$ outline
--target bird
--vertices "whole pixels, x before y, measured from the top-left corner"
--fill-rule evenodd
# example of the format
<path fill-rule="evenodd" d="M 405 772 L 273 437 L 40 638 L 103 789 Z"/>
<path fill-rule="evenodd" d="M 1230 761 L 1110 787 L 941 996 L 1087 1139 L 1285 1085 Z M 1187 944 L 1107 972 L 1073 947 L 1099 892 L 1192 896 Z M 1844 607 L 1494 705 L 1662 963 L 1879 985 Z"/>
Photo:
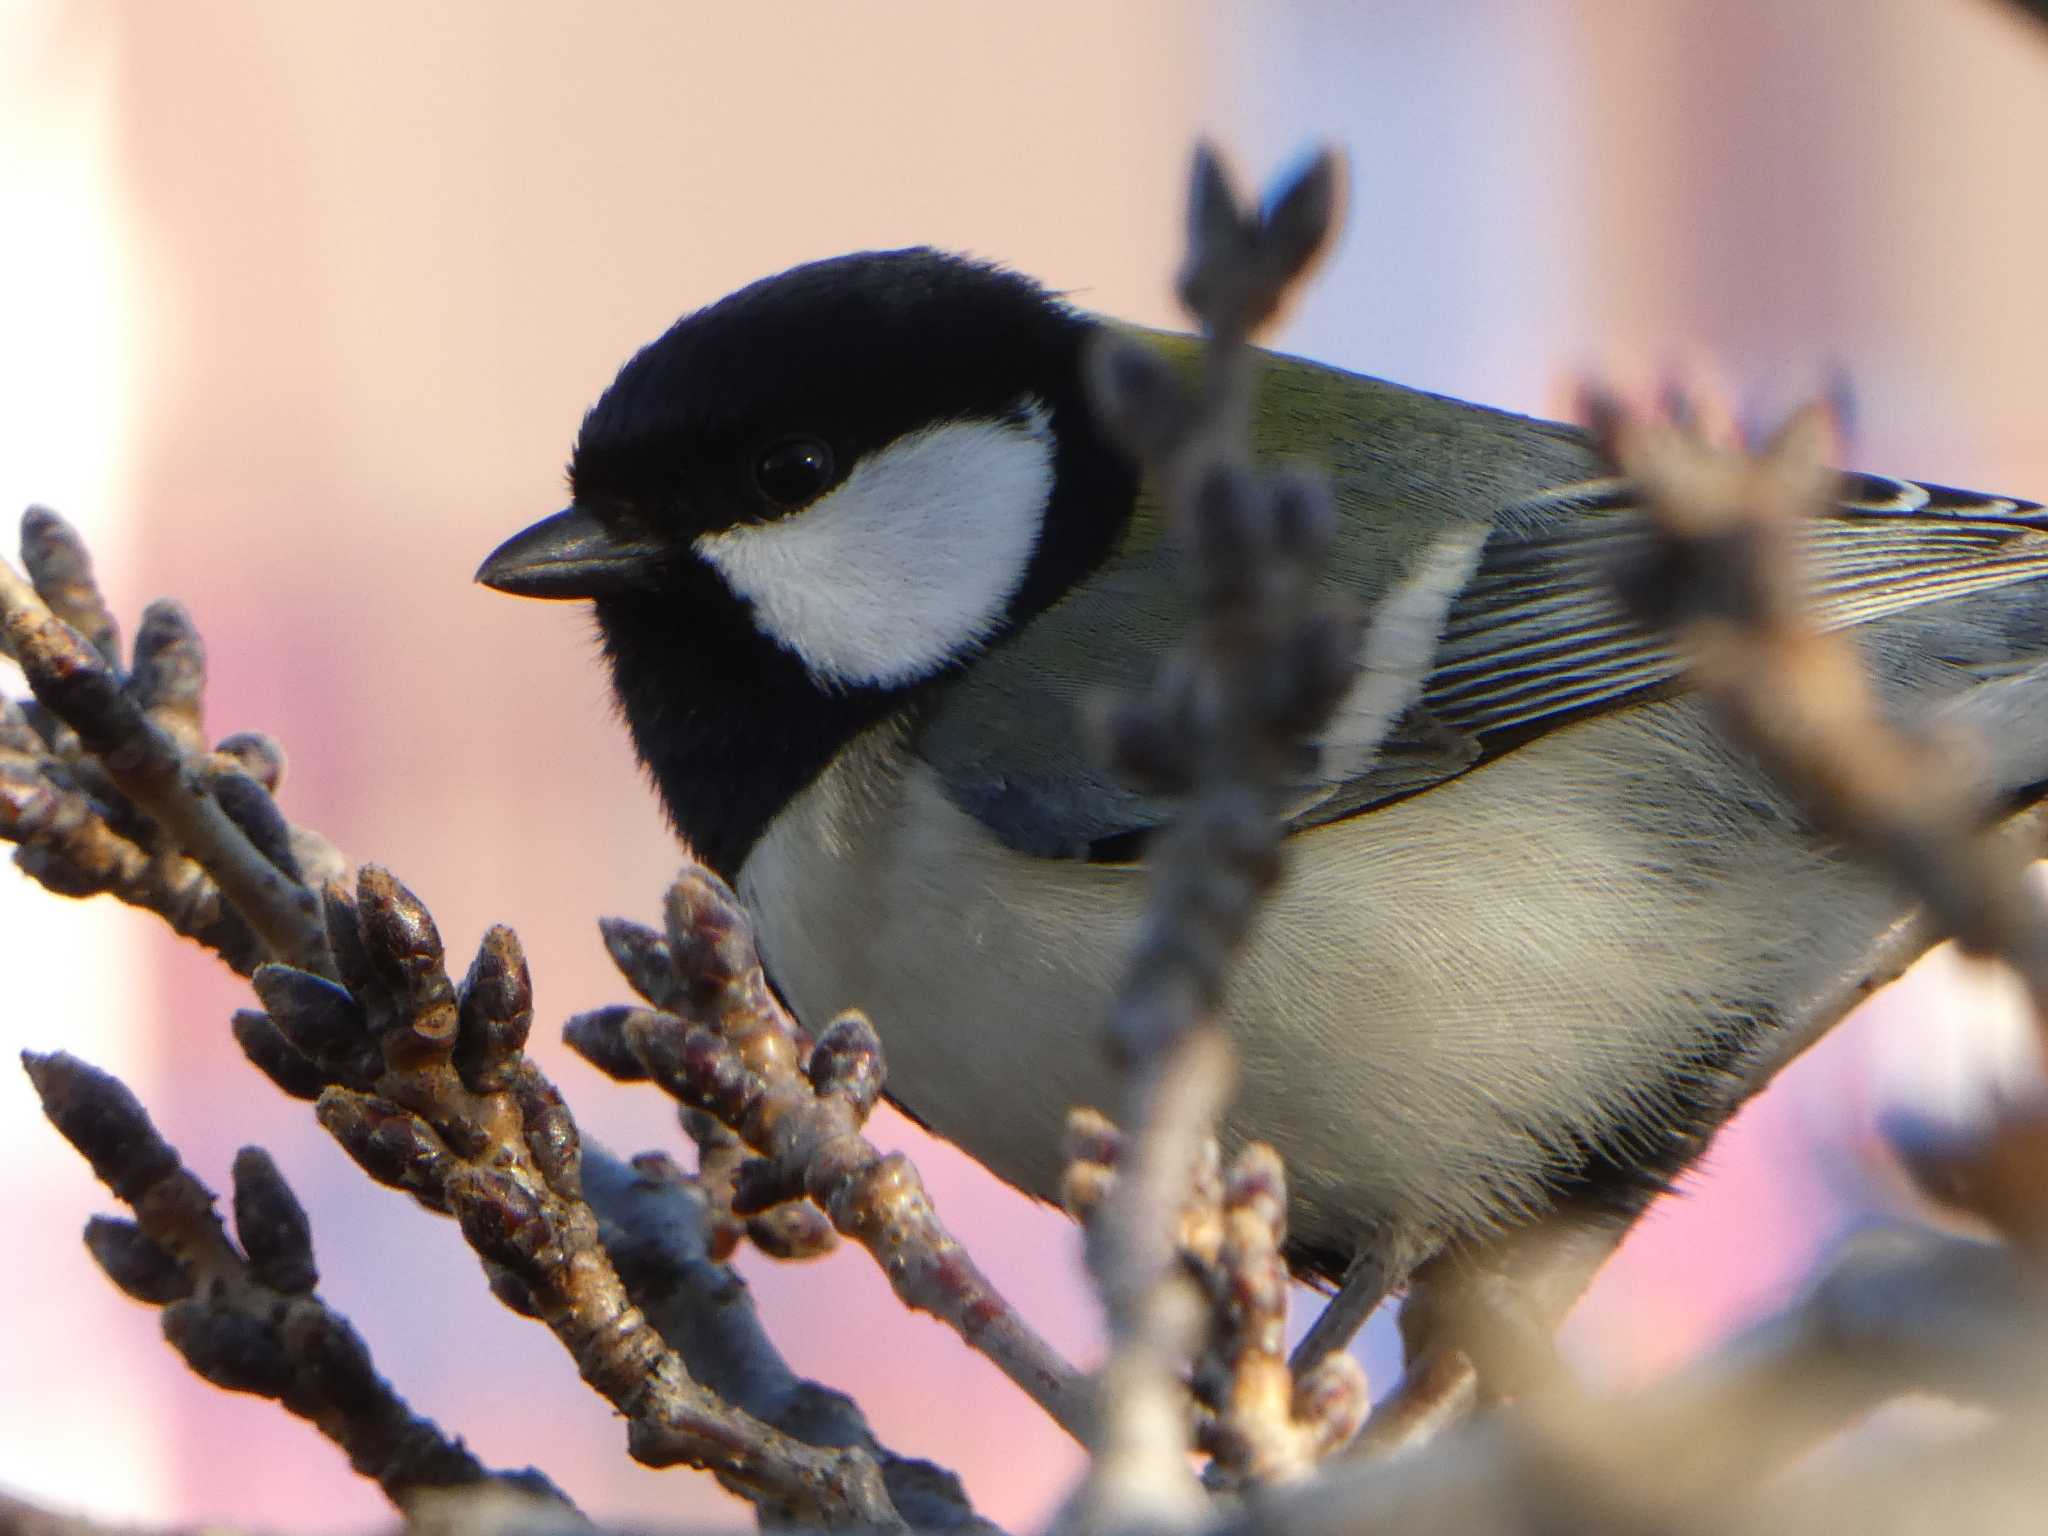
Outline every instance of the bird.
<path fill-rule="evenodd" d="M 1099 1040 L 1145 898 L 1143 843 L 1175 807 L 1121 783 L 1091 754 L 1079 706 L 1100 690 L 1141 688 L 1191 616 L 1159 490 L 1096 421 L 1085 384 L 1092 346 L 1121 335 L 1189 366 L 1201 342 L 1096 316 L 1006 266 L 920 247 L 835 256 L 765 278 L 684 317 L 629 359 L 583 418 L 569 468 L 570 506 L 504 541 L 477 576 L 507 594 L 591 601 L 616 704 L 676 833 L 746 904 L 771 983 L 810 1030 L 857 1006 L 881 1033 L 892 1100 L 1015 1187 L 1056 1200 L 1068 1110 L 1115 1103 L 1115 1069 Z M 1288 1259 L 1300 1276 L 1377 1298 L 1462 1256 L 1499 1251 L 1560 1213 L 1617 1235 L 1694 1162 L 1784 1036 L 1853 989 L 1910 910 L 1907 897 L 1827 838 L 1713 718 L 1666 641 L 1633 623 L 1610 592 L 1612 567 L 1642 530 L 1634 495 L 1585 432 L 1275 353 L 1261 353 L 1249 436 L 1254 459 L 1327 475 L 1337 525 L 1323 586 L 1368 609 L 1427 579 L 1440 587 L 1412 697 L 1392 722 L 1349 699 L 1308 749 L 1283 807 L 1285 871 L 1236 964 L 1222 1010 L 1241 1068 L 1225 1137 L 1273 1144 L 1289 1167 Z M 1987 796 L 2014 807 L 2048 783 L 2048 520 L 2040 504 L 1873 474 L 1843 473 L 1837 503 L 1805 533 L 1817 621 L 1853 632 L 1889 710 L 1975 732 Z"/>

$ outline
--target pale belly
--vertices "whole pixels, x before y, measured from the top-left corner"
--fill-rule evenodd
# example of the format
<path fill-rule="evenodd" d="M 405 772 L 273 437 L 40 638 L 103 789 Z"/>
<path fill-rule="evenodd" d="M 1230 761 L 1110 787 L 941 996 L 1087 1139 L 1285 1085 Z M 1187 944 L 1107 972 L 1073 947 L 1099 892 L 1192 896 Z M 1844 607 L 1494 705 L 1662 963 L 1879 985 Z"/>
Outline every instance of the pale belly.
<path fill-rule="evenodd" d="M 1478 1234 L 1538 1212 L 1591 1144 L 1619 1150 L 1655 1132 L 1686 1062 L 1734 1032 L 1766 1028 L 1853 966 L 1900 905 L 1871 879 L 1808 844 L 1753 772 L 1719 745 L 1687 700 L 1590 720 L 1424 794 L 1289 839 L 1287 870 L 1234 973 L 1225 1021 L 1239 1048 L 1239 1081 L 1228 1134 L 1271 1141 L 1288 1161 L 1297 1234 L 1328 1251 L 1369 1243 L 1417 1260 L 1451 1237 Z M 1116 1109 L 1118 1084 L 1102 1049 L 1103 1024 L 1145 892 L 1141 869 L 1029 858 L 1002 847 L 882 732 L 812 786 L 771 828 L 741 873 L 772 976 L 811 1028 L 848 1006 L 868 1012 L 886 1044 L 891 1094 L 1010 1183 L 1046 1199 L 1056 1194 L 1063 1120 L 1070 1105 Z"/>

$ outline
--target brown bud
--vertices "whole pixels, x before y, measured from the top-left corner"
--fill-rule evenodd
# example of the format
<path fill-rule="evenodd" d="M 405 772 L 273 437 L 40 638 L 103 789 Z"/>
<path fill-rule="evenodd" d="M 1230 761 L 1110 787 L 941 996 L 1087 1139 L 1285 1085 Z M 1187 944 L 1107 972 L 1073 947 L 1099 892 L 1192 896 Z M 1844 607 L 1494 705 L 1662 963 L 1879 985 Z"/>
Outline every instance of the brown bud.
<path fill-rule="evenodd" d="M 641 1012 L 625 1023 L 627 1045 L 657 1083 L 681 1102 L 706 1111 L 728 1126 L 739 1126 L 764 1089 L 758 1076 L 749 1071 L 729 1042 L 708 1028 L 685 1028 L 670 1015 Z"/>
<path fill-rule="evenodd" d="M 258 732 L 239 732 L 224 738 L 215 747 L 216 754 L 232 761 L 273 795 L 280 788 L 286 769 L 286 760 L 283 748 L 272 736 Z"/>
<path fill-rule="evenodd" d="M 316 1110 L 320 1122 L 375 1181 L 406 1191 L 435 1209 L 446 1209 L 444 1189 L 448 1178 L 458 1164 L 429 1125 L 401 1107 L 374 1096 L 331 1087 L 322 1094 Z"/>
<path fill-rule="evenodd" d="M 390 990 L 399 1009 L 403 1034 L 386 1042 L 393 1065 L 417 1065 L 425 1058 L 453 1049 L 457 1023 L 454 990 L 444 968 L 445 953 L 436 927 L 424 904 L 386 869 L 372 865 L 360 871 L 357 888 L 357 916 L 364 947 L 373 969 Z"/>
<path fill-rule="evenodd" d="M 760 1214 L 805 1196 L 804 1170 L 768 1158 L 754 1157 L 741 1162 L 735 1171 L 731 1207 L 736 1215 L 744 1217 Z"/>
<path fill-rule="evenodd" d="M 1063 1148 L 1068 1160 L 1114 1165 L 1121 1158 L 1122 1140 L 1120 1130 L 1107 1116 L 1092 1108 L 1078 1107 L 1069 1110 L 1065 1126 Z"/>
<path fill-rule="evenodd" d="M 817 1042 L 806 1071 L 817 1093 L 846 1099 L 858 1119 L 864 1122 L 882 1093 L 885 1075 L 881 1044 L 872 1024 L 858 1011 L 846 1011 L 835 1018 Z"/>
<path fill-rule="evenodd" d="M 530 1281 L 535 1263 L 556 1239 L 555 1229 L 537 1195 L 517 1177 L 496 1169 L 460 1168 L 447 1181 L 448 1202 L 470 1246 L 484 1259 Z"/>
<path fill-rule="evenodd" d="M 99 756 L 133 758 L 134 742 L 148 731 L 147 720 L 123 688 L 118 674 L 92 647 L 54 621 L 16 613 L 8 622 L 18 650 L 34 642 L 31 664 L 23 667 L 39 704 L 59 721 L 76 722 L 75 738 L 80 749 Z M 53 728 L 49 735 L 53 745 L 66 738 L 67 731 Z"/>
<path fill-rule="evenodd" d="M 1363 1367 L 1348 1354 L 1340 1352 L 1326 1356 L 1296 1381 L 1292 1401 L 1292 1418 L 1312 1436 L 1315 1458 L 1320 1460 L 1336 1453 L 1351 1442 L 1362 1425 L 1370 1405 L 1370 1387 Z"/>
<path fill-rule="evenodd" d="M 1278 290 L 1294 282 L 1312 262 L 1336 226 L 1343 193 L 1343 158 L 1334 148 L 1324 147 L 1271 197 L 1262 220 L 1263 239 L 1273 257 L 1273 286 Z"/>
<path fill-rule="evenodd" d="M 499 925 L 487 931 L 460 989 L 455 1063 L 465 1083 L 476 1092 L 490 1092 L 510 1086 L 533 1021 L 532 987 L 523 949 L 511 928 Z"/>
<path fill-rule="evenodd" d="M 254 1010 L 238 1010 L 233 1016 L 231 1028 L 236 1041 L 250 1061 L 289 1096 L 308 1101 L 315 1100 L 332 1079 L 328 1072 L 292 1045 L 267 1014 Z"/>
<path fill-rule="evenodd" d="M 1186 256 L 1177 280 L 1177 292 L 1184 307 L 1209 326 L 1222 328 L 1238 317 L 1222 312 L 1227 296 L 1241 280 L 1235 275 L 1252 264 L 1248 251 L 1256 232 L 1255 216 L 1244 209 L 1233 182 L 1214 144 L 1204 141 L 1197 144 L 1191 165 L 1186 218 Z"/>
<path fill-rule="evenodd" d="M 812 1165 L 815 1195 L 829 1202 L 827 1208 L 839 1230 L 850 1233 L 875 1233 L 903 1220 L 923 1200 L 923 1181 L 906 1154 L 895 1150 L 859 1168 L 857 1177 L 843 1177 L 822 1159 Z"/>
<path fill-rule="evenodd" d="M 321 896 L 330 949 L 334 957 L 340 982 L 348 991 L 360 998 L 367 998 L 382 988 L 363 943 L 356 901 L 351 892 L 339 881 L 322 886 Z"/>
<path fill-rule="evenodd" d="M 45 744 L 36 732 L 20 706 L 12 699 L 0 694 L 0 753 L 10 753 L 35 758 L 44 755 Z"/>
<path fill-rule="evenodd" d="M 1240 1151 L 1229 1169 L 1223 1193 L 1224 1202 L 1234 1210 L 1242 1210 L 1262 1224 L 1272 1235 L 1273 1247 L 1284 1245 L 1287 1191 L 1284 1163 L 1277 1152 L 1267 1143 L 1249 1143 Z"/>
<path fill-rule="evenodd" d="M 755 1246 L 770 1257 L 787 1262 L 804 1261 L 834 1251 L 839 1239 L 825 1213 L 809 1201 L 789 1201 L 749 1218 L 744 1229 Z"/>
<path fill-rule="evenodd" d="M 1077 1162 L 1069 1164 L 1063 1173 L 1060 1189 L 1061 1206 L 1075 1219 L 1086 1222 L 1099 1209 L 1114 1185 L 1115 1173 L 1111 1167 L 1099 1163 Z"/>
<path fill-rule="evenodd" d="M 1149 346 L 1104 332 L 1090 344 L 1085 358 L 1087 391 L 1095 413 L 1109 435 L 1135 456 L 1154 463 L 1165 459 L 1193 424 L 1192 406 L 1165 358 Z"/>
<path fill-rule="evenodd" d="M 681 1031 L 685 1028 L 680 1018 L 631 1005 L 613 1005 L 570 1018 L 563 1030 L 565 1043 L 599 1070 L 621 1082 L 646 1081 L 650 1073 L 635 1053 L 630 1042 L 635 1037 L 628 1026 L 644 1015 L 649 1019 L 648 1028 Z"/>
<path fill-rule="evenodd" d="M 1124 695 L 1101 691 L 1090 696 L 1085 705 L 1085 723 L 1092 748 L 1119 776 L 1138 788 L 1160 795 L 1184 794 L 1192 787 L 1193 756 L 1176 722 L 1152 695 Z"/>
<path fill-rule="evenodd" d="M 404 989 L 415 973 L 442 965 L 444 950 L 436 926 L 422 901 L 388 870 L 378 865 L 367 865 L 359 872 L 356 893 L 357 922 L 373 966 L 394 985 Z"/>
<path fill-rule="evenodd" d="M 732 985 L 758 964 L 750 925 L 742 906 L 728 886 L 708 870 L 696 865 L 685 870 L 668 892 L 664 908 L 666 935 L 676 971 L 695 997 Z"/>
<path fill-rule="evenodd" d="M 233 1204 L 236 1232 L 255 1280 L 272 1290 L 287 1294 L 310 1294 L 318 1282 L 306 1212 L 267 1152 L 258 1146 L 241 1148 L 233 1165 Z"/>
<path fill-rule="evenodd" d="M 1269 506 L 1273 541 L 1284 554 L 1301 563 L 1321 563 L 1333 543 L 1338 524 L 1328 485 L 1322 477 L 1297 470 L 1282 470 L 1271 479 L 1272 496 Z"/>
<path fill-rule="evenodd" d="M 202 779 L 215 801 L 269 863 L 295 881 L 301 878 L 292 837 L 292 829 L 268 791 L 259 782 L 235 766 L 217 760 L 206 768 Z"/>
<path fill-rule="evenodd" d="M 90 1254 L 113 1283 L 131 1298 L 149 1305 L 162 1305 L 193 1294 L 193 1278 L 176 1259 L 144 1234 L 133 1221 L 96 1215 L 86 1225 L 84 1238 Z"/>
<path fill-rule="evenodd" d="M 378 1375 L 366 1344 L 345 1318 L 324 1308 L 302 1307 L 286 1315 L 283 1341 L 293 1369 L 293 1382 L 282 1401 L 296 1412 L 307 1413 L 327 1409 L 350 1413 L 377 1412 L 388 1399 L 388 1387 Z"/>
<path fill-rule="evenodd" d="M 202 711 L 206 674 L 204 643 L 184 606 L 172 600 L 158 600 L 147 605 L 134 644 L 134 656 L 126 688 L 135 702 L 189 754 L 204 751 Z"/>
<path fill-rule="evenodd" d="M 581 1198 L 579 1135 L 573 1117 L 556 1087 L 538 1072 L 529 1068 L 520 1074 L 514 1090 L 523 1122 L 525 1140 L 539 1172 L 556 1194 L 572 1200 Z"/>
<path fill-rule="evenodd" d="M 161 1137 L 135 1095 L 120 1080 L 63 1052 L 40 1054 L 23 1051 L 21 1059 L 51 1123 L 90 1162 L 96 1175 L 128 1205 L 136 1205 L 155 1185 L 179 1171 L 178 1155 Z"/>
<path fill-rule="evenodd" d="M 56 512 L 41 506 L 30 506 L 22 516 L 20 550 L 30 581 L 56 617 L 79 633 L 109 666 L 120 666 L 118 626 L 98 587 L 87 548 L 75 529 Z"/>
<path fill-rule="evenodd" d="M 1357 661 L 1365 629 L 1363 614 L 1351 607 L 1325 605 L 1298 614 L 1280 649 L 1267 699 L 1263 702 L 1264 728 L 1274 735 L 1292 740 L 1318 730 L 1357 677 Z"/>
<path fill-rule="evenodd" d="M 259 966 L 251 980 L 272 1022 L 299 1051 L 322 1067 L 352 1076 L 362 1076 L 371 1071 L 372 1049 L 366 1016 L 356 997 L 339 985 L 311 973 L 276 963 Z"/>
<path fill-rule="evenodd" d="M 541 1317 L 541 1311 L 530 1290 L 522 1280 L 501 1267 L 486 1261 L 484 1265 L 488 1285 L 493 1295 L 506 1307 L 521 1316 L 537 1319 Z"/>
<path fill-rule="evenodd" d="M 47 835 L 87 814 L 82 797 L 66 795 L 34 761 L 12 758 L 0 761 L 0 834 L 10 841 L 27 842 Z"/>
<path fill-rule="evenodd" d="M 1248 466 L 1220 460 L 1203 465 L 1187 504 L 1189 552 L 1195 564 L 1197 580 L 1210 602 L 1220 597 L 1241 600 L 1250 592 L 1247 583 L 1265 567 L 1265 547 L 1270 540 L 1267 491 Z"/>
<path fill-rule="evenodd" d="M 317 831 L 303 826 L 292 826 L 290 838 L 293 858 L 301 874 L 302 882 L 312 889 L 320 890 L 331 884 L 345 880 L 348 872 L 347 861 L 333 843 Z"/>
<path fill-rule="evenodd" d="M 629 985 L 655 1007 L 674 1011 L 687 1006 L 686 994 L 675 973 L 667 942 L 659 931 L 619 917 L 600 919 L 600 929 L 608 954 Z"/>
<path fill-rule="evenodd" d="M 291 1365 L 275 1332 L 259 1319 L 211 1306 L 205 1299 L 195 1298 L 175 1302 L 164 1309 L 161 1323 L 166 1337 L 196 1374 L 222 1389 L 276 1398 L 282 1397 L 292 1379 Z"/>

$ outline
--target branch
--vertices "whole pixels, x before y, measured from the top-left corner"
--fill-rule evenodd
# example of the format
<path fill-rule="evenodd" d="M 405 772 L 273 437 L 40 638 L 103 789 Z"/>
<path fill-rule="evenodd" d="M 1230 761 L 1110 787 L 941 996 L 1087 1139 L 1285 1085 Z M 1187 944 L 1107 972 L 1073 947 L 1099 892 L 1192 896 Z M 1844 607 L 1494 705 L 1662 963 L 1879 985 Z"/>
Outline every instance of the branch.
<path fill-rule="evenodd" d="M 1342 172 L 1327 151 L 1274 193 L 1263 214 L 1242 203 L 1210 149 L 1195 156 L 1180 296 L 1207 336 L 1198 393 L 1187 395 L 1159 356 L 1131 342 L 1109 341 L 1090 360 L 1096 410 L 1165 491 L 1197 601 L 1190 634 L 1143 697 L 1109 703 L 1097 716 L 1104 753 L 1120 774 L 1153 791 L 1186 797 L 1180 817 L 1147 847 L 1152 887 L 1130 968 L 1112 1011 L 1110 1037 L 1128 1072 L 1115 1180 L 1089 1197 L 1088 1260 L 1106 1308 L 1110 1335 L 1094 1461 L 1069 1518 L 1083 1532 L 1191 1526 L 1205 1505 L 1188 1468 L 1188 1410 L 1180 1373 L 1199 1317 L 1186 1276 L 1208 1290 L 1208 1347 L 1196 1380 L 1219 1413 L 1208 1431 L 1226 1481 L 1297 1477 L 1355 1426 L 1365 1384 L 1348 1362 L 1294 1381 L 1280 1349 L 1278 1225 L 1285 1192 L 1269 1153 L 1251 1151 L 1235 1168 L 1235 1248 L 1182 1241 L 1193 1193 L 1196 1228 L 1204 1215 L 1200 1172 L 1230 1085 L 1230 1052 L 1214 1020 L 1227 970 L 1260 900 L 1280 874 L 1282 830 L 1269 808 L 1302 742 L 1322 725 L 1356 678 L 1362 628 L 1357 613 L 1319 597 L 1316 584 L 1336 526 L 1324 483 L 1306 476 L 1256 477 L 1248 467 L 1254 332 L 1274 316 L 1322 249 L 1336 220 Z M 1071 1193 L 1107 1128 L 1083 1114 L 1069 1125 L 1085 1166 L 1068 1179 Z"/>
<path fill-rule="evenodd" d="M 793 1373 L 763 1329 L 745 1282 L 716 1255 L 720 1229 L 711 1194 L 661 1154 L 642 1154 L 629 1165 L 586 1145 L 583 1168 L 585 1194 L 600 1221 L 600 1236 L 636 1303 L 703 1385 L 736 1406 L 813 1445 L 861 1447 L 877 1460 L 892 1503 L 905 1520 L 924 1530 L 999 1536 L 995 1527 L 975 1515 L 956 1476 L 932 1463 L 899 1455 L 880 1444 L 854 1400 Z"/>
<path fill-rule="evenodd" d="M 784 1522 L 899 1526 L 872 1458 L 863 1451 L 819 1448 L 786 1435 L 704 1388 L 634 1305 L 598 1238 L 598 1221 L 581 1194 L 580 1137 L 559 1092 L 522 1052 L 533 1012 L 523 953 L 509 928 L 489 931 L 459 991 L 448 978 L 440 939 L 426 908 L 387 872 L 366 866 L 354 899 L 328 892 L 328 931 L 341 984 L 281 966 L 265 966 L 254 977 L 266 1011 L 237 1016 L 237 1039 L 290 1092 L 318 1083 L 318 1118 L 369 1175 L 456 1219 L 502 1301 L 546 1324 L 569 1351 L 584 1378 L 627 1418 L 629 1452 L 645 1465 L 698 1465 Z"/>
<path fill-rule="evenodd" d="M 209 1191 L 185 1168 L 130 1091 L 118 1080 L 61 1052 L 48 1055 L 24 1053 L 23 1062 L 52 1123 L 90 1161 L 96 1174 L 135 1213 L 135 1221 L 95 1218 L 86 1226 L 86 1245 L 107 1276 L 130 1297 L 163 1310 L 163 1332 L 194 1372 L 219 1388 L 267 1397 L 309 1422 L 345 1452 L 354 1471 L 373 1479 L 401 1512 L 412 1512 L 424 1492 L 496 1483 L 571 1510 L 565 1498 L 536 1470 L 505 1474 L 486 1470 L 464 1446 L 412 1411 L 375 1369 L 366 1346 L 346 1319 L 313 1294 L 318 1279 L 304 1212 L 266 1152 L 244 1147 L 234 1164 L 234 1210 L 240 1249 L 229 1240 Z"/>
<path fill-rule="evenodd" d="M 48 718 L 41 733 L 17 710 L 0 717 L 0 833 L 42 856 L 23 860 L 25 870 L 67 895 L 105 891 L 166 916 L 180 932 L 210 944 L 243 973 L 268 956 L 323 975 L 331 973 L 316 895 L 300 875 L 283 819 L 231 745 L 209 762 L 199 735 L 203 661 L 197 635 L 181 608 L 159 603 L 147 613 L 130 673 L 121 677 L 111 659 L 116 636 L 78 536 L 55 514 L 33 507 L 23 518 L 23 555 L 35 585 L 0 560 L 0 633 Z M 103 785 L 148 819 L 139 827 L 92 793 Z"/>
<path fill-rule="evenodd" d="M 1207 1313 L 1206 1332 L 1192 1366 L 1196 1446 L 1212 1458 L 1207 1480 L 1213 1488 L 1244 1489 L 1300 1479 L 1351 1440 L 1363 1420 L 1369 1401 L 1363 1370 L 1342 1352 L 1326 1356 L 1297 1378 L 1289 1368 L 1285 1339 L 1290 1277 L 1283 1255 L 1288 1200 L 1284 1168 L 1270 1146 L 1248 1144 L 1226 1170 L 1214 1139 L 1202 1146 L 1175 1240 L 1178 1262 L 1194 1283 Z M 1111 1191 L 1125 1149 L 1113 1124 L 1089 1111 L 1070 1116 L 1062 1201 L 1076 1220 L 1091 1222 Z"/>
<path fill-rule="evenodd" d="M 688 1109 L 706 1115 L 758 1154 L 737 1169 L 733 1206 L 741 1217 L 756 1217 L 806 1196 L 827 1213 L 835 1229 L 870 1252 L 904 1305 L 937 1318 L 990 1360 L 1070 1433 L 1082 1436 L 1087 1408 L 1076 1373 L 998 1291 L 943 1225 L 912 1163 L 901 1153 L 882 1154 L 861 1132 L 883 1088 L 882 1058 L 872 1027 L 859 1013 L 841 1014 L 812 1048 L 764 980 L 747 914 L 732 891 L 706 869 L 686 869 L 667 895 L 665 934 L 615 919 L 603 925 L 607 946 L 626 980 L 654 1007 L 614 1007 L 579 1016 L 564 1028 L 566 1043 L 618 1081 L 652 1081 Z"/>
<path fill-rule="evenodd" d="M 1710 699 L 1727 726 L 1826 827 L 1907 887 L 1967 954 L 2003 960 L 2027 987 L 2043 1037 L 2048 1040 L 2048 908 L 2026 884 L 2023 850 L 1992 827 L 1992 809 L 1960 743 L 1909 733 L 1889 721 L 1849 636 L 1813 622 L 1800 540 L 1804 523 L 1832 502 L 1837 476 L 1823 461 L 1835 435 L 1830 409 L 1814 404 L 1792 415 L 1756 456 L 1721 450 L 1683 425 L 1625 415 L 1615 402 L 1596 396 L 1592 413 L 1605 448 L 1646 497 L 1654 541 L 1648 557 L 1616 578 L 1624 604 L 1646 625 L 1669 629 L 1688 663 L 1690 680 Z"/>
<path fill-rule="evenodd" d="M 105 663 L 116 636 L 80 541 L 55 515 L 33 510 L 25 520 L 25 551 L 37 591 L 1 568 L 10 648 L 42 695 L 38 706 L 0 714 L 0 832 L 23 844 L 19 860 L 50 887 L 74 896 L 105 891 L 157 912 L 253 976 L 265 1008 L 237 1013 L 233 1030 L 246 1055 L 291 1096 L 319 1102 L 321 1120 L 369 1173 L 458 1220 L 502 1300 L 549 1323 L 589 1380 L 629 1417 L 631 1451 L 644 1462 L 705 1466 L 773 1518 L 823 1525 L 900 1525 L 888 1488 L 900 1487 L 936 1528 L 976 1523 L 949 1473 L 881 1450 L 853 1410 L 823 1419 L 793 1414 L 791 1432 L 766 1423 L 696 1382 L 682 1358 L 636 1308 L 598 1238 L 598 1221 L 581 1196 L 577 1131 L 558 1093 L 522 1053 L 532 1014 L 523 957 L 510 930 L 493 929 L 459 991 L 443 971 L 440 941 L 426 909 L 383 870 L 364 870 L 353 899 L 331 885 L 323 903 L 304 886 L 300 865 L 336 874 L 342 861 L 321 838 L 288 825 L 272 799 L 283 757 L 266 739 L 240 735 L 206 752 L 199 714 L 205 668 L 197 634 L 173 604 L 151 607 L 125 680 Z M 716 1128 L 698 1125 L 712 1238 L 726 1254 L 738 1230 L 783 1257 L 818 1251 L 832 1235 L 815 1209 L 795 1204 L 740 1218 L 729 1213 L 738 1157 Z M 246 899 L 271 928 L 284 918 L 264 905 L 281 881 L 314 905 L 316 932 L 290 940 L 302 966 L 260 963 L 281 949 L 236 907 Z M 796 1378 L 768 1351 L 794 1400 L 824 1391 Z M 162 826 L 143 812 L 152 793 L 174 809 Z M 260 860 L 274 879 L 250 880 L 244 854 Z M 206 856 L 186 857 L 188 835 Z"/>

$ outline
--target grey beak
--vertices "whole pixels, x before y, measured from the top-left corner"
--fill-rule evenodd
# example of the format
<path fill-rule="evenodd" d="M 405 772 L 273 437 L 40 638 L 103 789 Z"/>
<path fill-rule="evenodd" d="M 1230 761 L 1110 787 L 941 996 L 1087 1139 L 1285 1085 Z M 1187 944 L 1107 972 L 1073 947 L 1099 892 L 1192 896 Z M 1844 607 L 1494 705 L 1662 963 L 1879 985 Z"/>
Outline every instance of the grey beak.
<path fill-rule="evenodd" d="M 476 572 L 476 581 L 511 595 L 556 599 L 592 598 L 651 585 L 667 551 L 661 544 L 614 533 L 588 512 L 572 506 L 514 535 L 490 554 Z"/>

